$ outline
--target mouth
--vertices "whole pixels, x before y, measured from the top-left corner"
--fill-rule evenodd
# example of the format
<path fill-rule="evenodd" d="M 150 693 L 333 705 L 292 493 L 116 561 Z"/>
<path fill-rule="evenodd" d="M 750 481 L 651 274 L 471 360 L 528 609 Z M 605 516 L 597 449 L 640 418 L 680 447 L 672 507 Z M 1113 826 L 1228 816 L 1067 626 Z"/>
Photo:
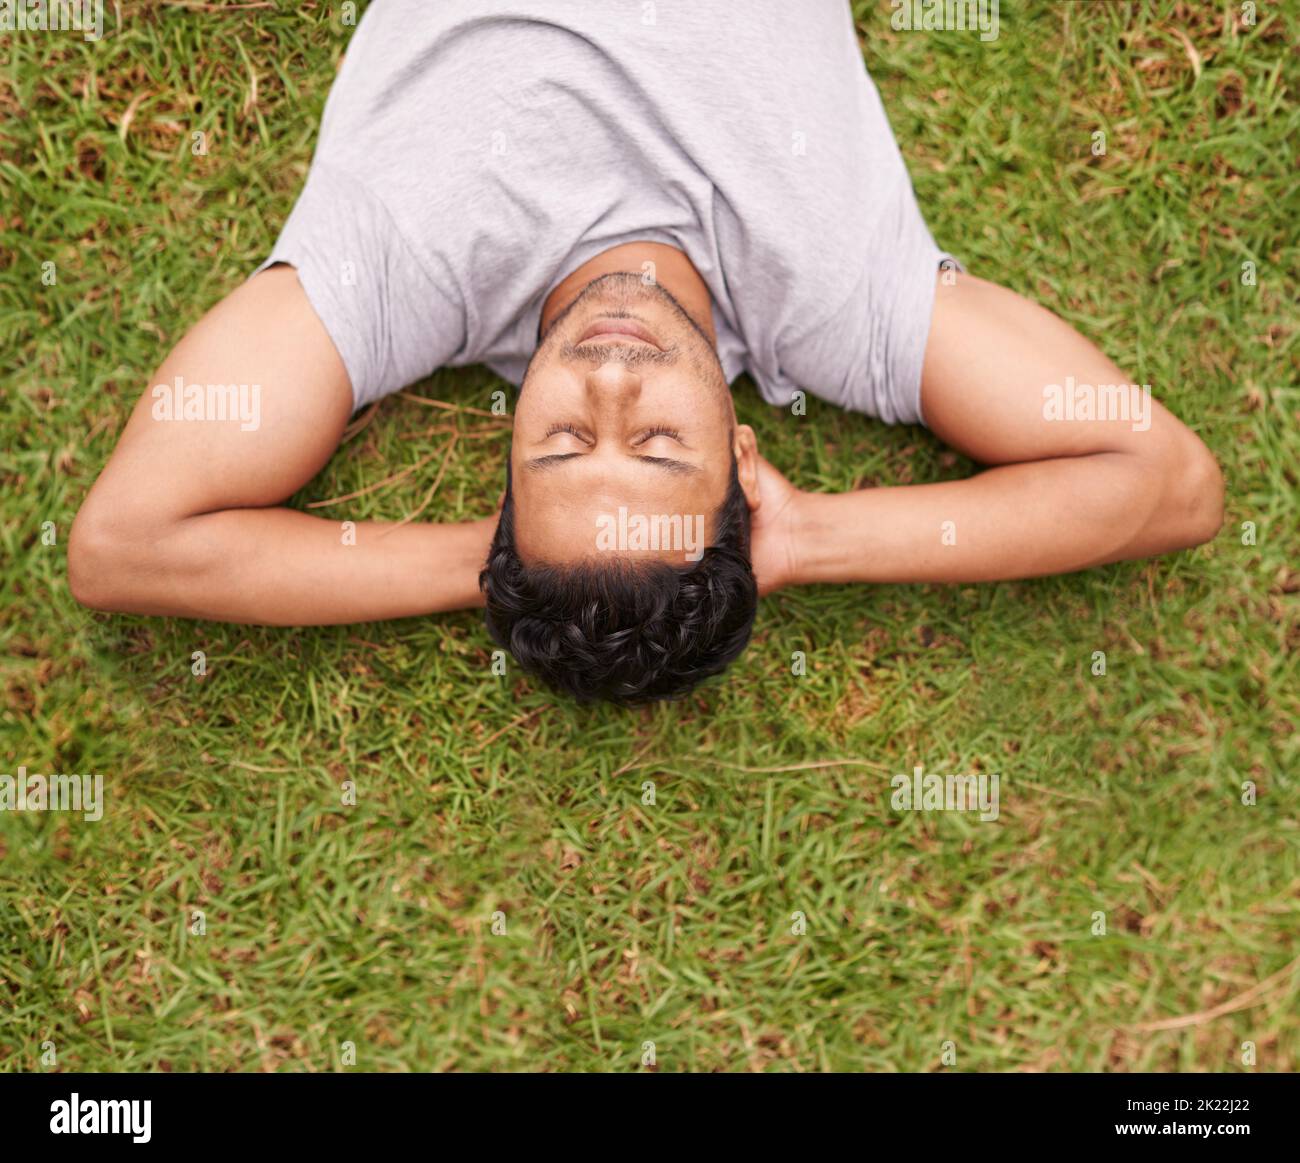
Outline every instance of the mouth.
<path fill-rule="evenodd" d="M 663 351 L 662 347 L 651 333 L 644 327 L 632 320 L 626 319 L 602 318 L 589 325 L 574 346 L 580 346 L 592 340 L 615 338 L 622 343 L 637 343 Z"/>

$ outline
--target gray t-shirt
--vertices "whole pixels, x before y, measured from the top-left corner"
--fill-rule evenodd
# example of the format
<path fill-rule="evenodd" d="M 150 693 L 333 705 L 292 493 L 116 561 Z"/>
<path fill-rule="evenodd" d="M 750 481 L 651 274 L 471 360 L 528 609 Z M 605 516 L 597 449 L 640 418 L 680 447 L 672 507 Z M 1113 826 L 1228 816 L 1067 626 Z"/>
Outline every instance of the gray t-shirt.
<path fill-rule="evenodd" d="M 926 228 L 875 87 L 864 68 L 848 5 L 838 0 L 760 0 L 740 6 L 721 0 L 376 0 L 359 23 L 326 105 L 317 150 L 302 193 L 267 263 L 290 262 L 345 362 L 358 408 L 444 367 L 483 363 L 517 384 L 536 345 L 539 314 L 549 292 L 580 264 L 612 246 L 639 239 L 668 243 L 686 252 L 712 293 L 720 359 L 729 380 L 747 370 L 768 402 L 788 406 L 796 388 L 889 422 L 920 422 L 920 374 L 941 253 Z"/>

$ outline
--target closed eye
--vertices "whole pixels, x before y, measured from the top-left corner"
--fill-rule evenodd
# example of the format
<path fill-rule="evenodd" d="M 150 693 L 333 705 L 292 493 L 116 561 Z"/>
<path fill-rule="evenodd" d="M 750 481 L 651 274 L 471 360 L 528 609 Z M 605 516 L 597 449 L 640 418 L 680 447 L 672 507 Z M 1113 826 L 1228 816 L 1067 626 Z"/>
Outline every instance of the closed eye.
<path fill-rule="evenodd" d="M 634 446 L 638 446 L 658 436 L 668 437 L 681 443 L 680 433 L 677 430 L 662 426 L 656 426 L 641 434 L 634 442 Z"/>
<path fill-rule="evenodd" d="M 702 469 L 692 464 L 671 458 L 657 457 L 643 455 L 632 458 L 638 462 L 645 463 L 676 474 L 693 475 L 703 473 Z M 586 454 L 575 452 L 544 455 L 523 462 L 530 471 L 540 471 L 550 469 L 562 463 L 581 459 Z"/>
<path fill-rule="evenodd" d="M 590 443 L 574 425 L 567 423 L 560 423 L 549 426 L 545 434 L 545 439 L 561 433 L 566 433 L 572 435 L 585 443 Z"/>

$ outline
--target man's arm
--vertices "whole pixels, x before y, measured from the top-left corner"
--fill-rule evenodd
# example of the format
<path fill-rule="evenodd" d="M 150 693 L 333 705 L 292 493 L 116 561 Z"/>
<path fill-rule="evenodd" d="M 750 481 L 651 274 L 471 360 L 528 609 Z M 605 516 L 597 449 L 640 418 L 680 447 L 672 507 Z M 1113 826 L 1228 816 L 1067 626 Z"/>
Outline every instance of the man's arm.
<path fill-rule="evenodd" d="M 347 623 L 443 611 L 482 604 L 476 579 L 486 557 L 496 519 L 447 525 L 356 523 L 354 544 L 345 544 L 341 524 L 277 506 L 315 475 L 334 452 L 350 415 L 351 391 L 345 367 L 290 267 L 266 270 L 234 291 L 188 332 L 160 367 L 151 384 L 258 384 L 260 411 L 256 428 L 245 432 L 238 420 L 155 420 L 149 391 L 138 403 L 117 448 L 76 518 L 69 542 L 69 579 L 74 596 L 86 606 L 122 612 L 280 625 Z"/>
<path fill-rule="evenodd" d="M 1212 539 L 1222 523 L 1223 483 L 1217 464 L 1200 439 L 1154 400 L 1145 400 L 1149 427 L 1130 410 L 1128 419 L 1051 419 L 1044 411 L 1046 386 L 1127 384 L 1131 381 L 1100 351 L 1057 317 L 1010 291 L 964 274 L 952 285 L 939 284 L 923 370 L 922 407 L 928 426 L 946 443 L 989 468 L 967 480 L 905 487 L 874 488 L 841 495 L 812 494 L 793 489 L 766 465 L 759 509 L 755 515 L 755 566 L 762 589 L 812 582 L 972 582 L 1046 575 L 1174 551 Z"/>

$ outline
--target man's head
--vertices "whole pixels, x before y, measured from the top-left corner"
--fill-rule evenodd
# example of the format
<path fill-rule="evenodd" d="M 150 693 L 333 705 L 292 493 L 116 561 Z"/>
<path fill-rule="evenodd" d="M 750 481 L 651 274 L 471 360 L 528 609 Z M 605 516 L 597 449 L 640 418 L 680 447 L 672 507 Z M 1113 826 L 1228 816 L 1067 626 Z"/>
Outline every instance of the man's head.
<path fill-rule="evenodd" d="M 663 287 L 620 272 L 595 279 L 551 322 L 526 372 L 516 412 L 505 502 L 481 583 L 486 596 L 488 629 L 525 669 L 575 696 L 633 703 L 680 695 L 727 666 L 748 642 L 758 595 L 749 560 L 749 510 L 756 497 L 756 449 L 751 429 L 737 425 L 726 379 L 708 336 Z"/>

